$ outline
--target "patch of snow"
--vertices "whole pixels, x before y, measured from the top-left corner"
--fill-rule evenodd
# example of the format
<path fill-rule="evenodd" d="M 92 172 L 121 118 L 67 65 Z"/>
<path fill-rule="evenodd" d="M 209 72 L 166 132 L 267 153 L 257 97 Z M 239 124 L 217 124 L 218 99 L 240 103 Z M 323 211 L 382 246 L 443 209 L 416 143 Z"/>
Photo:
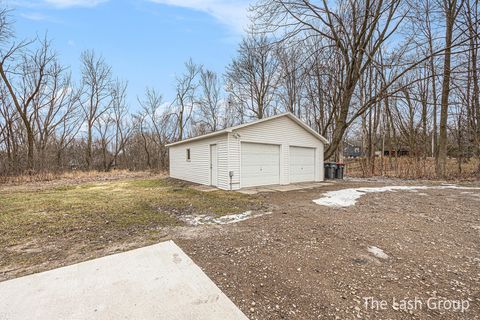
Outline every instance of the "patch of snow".
<path fill-rule="evenodd" d="M 382 259 L 388 259 L 389 257 L 383 250 L 375 246 L 368 246 L 367 250 L 376 257 Z"/>
<path fill-rule="evenodd" d="M 480 190 L 480 188 L 478 187 L 471 187 L 461 186 L 450 184 L 443 184 L 440 186 L 431 187 L 431 188 L 440 189 L 449 189 L 466 190 Z"/>
<path fill-rule="evenodd" d="M 322 198 L 317 199 L 312 201 L 320 205 L 328 206 L 333 207 L 347 207 L 355 205 L 358 199 L 363 195 L 367 193 L 384 193 L 382 192 L 401 190 L 407 191 L 421 189 L 427 189 L 428 187 L 399 186 L 398 186 L 389 186 L 385 187 L 378 187 L 376 188 L 372 187 L 344 189 L 343 190 L 331 191 L 324 194 Z"/>
<path fill-rule="evenodd" d="M 239 214 L 227 215 L 216 218 L 211 216 L 205 215 L 189 215 L 181 216 L 180 219 L 188 224 L 193 226 L 204 225 L 215 225 L 213 224 L 221 225 L 230 224 L 240 222 L 248 219 L 270 214 L 273 212 L 262 212 L 254 214 L 252 211 L 247 211 Z"/>
<path fill-rule="evenodd" d="M 313 200 L 313 202 L 320 205 L 339 208 L 340 207 L 345 207 L 354 206 L 360 197 L 367 193 L 377 193 L 401 191 L 419 192 L 417 190 L 438 189 L 448 189 L 471 190 L 480 190 L 480 188 L 456 186 L 457 185 L 443 185 L 439 186 L 395 186 L 375 187 L 353 188 L 326 192 L 322 198 Z"/>

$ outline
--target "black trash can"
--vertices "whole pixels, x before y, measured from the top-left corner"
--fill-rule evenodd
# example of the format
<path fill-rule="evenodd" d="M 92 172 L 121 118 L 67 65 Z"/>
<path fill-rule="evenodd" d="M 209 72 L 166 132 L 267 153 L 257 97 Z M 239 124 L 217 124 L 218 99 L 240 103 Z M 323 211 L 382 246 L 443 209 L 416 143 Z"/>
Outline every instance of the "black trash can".
<path fill-rule="evenodd" d="M 327 179 L 331 179 L 332 174 L 331 170 L 330 163 L 324 163 L 324 177 L 327 181 Z"/>
<path fill-rule="evenodd" d="M 336 166 L 335 175 L 335 179 L 343 179 L 344 177 L 344 172 L 345 164 L 341 163 L 337 163 Z"/>
<path fill-rule="evenodd" d="M 325 174 L 325 179 L 335 179 L 336 174 L 336 170 L 337 166 L 336 163 L 335 163 L 328 162 L 324 164 Z"/>

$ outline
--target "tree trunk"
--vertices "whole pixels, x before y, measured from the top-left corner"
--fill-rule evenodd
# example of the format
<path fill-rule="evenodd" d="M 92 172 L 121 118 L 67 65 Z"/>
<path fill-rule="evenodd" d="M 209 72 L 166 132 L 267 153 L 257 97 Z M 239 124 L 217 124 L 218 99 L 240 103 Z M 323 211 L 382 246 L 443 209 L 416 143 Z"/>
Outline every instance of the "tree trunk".
<path fill-rule="evenodd" d="M 476 131 L 475 138 L 477 153 L 478 164 L 478 168 L 477 172 L 480 176 L 480 92 L 478 74 L 478 48 L 477 48 L 474 40 L 475 32 L 474 30 L 471 30 L 471 55 L 472 69 L 473 91 L 473 98 L 472 96 L 474 111 L 476 115 Z"/>
<path fill-rule="evenodd" d="M 92 164 L 92 127 L 89 123 L 87 137 L 87 141 L 86 160 L 87 170 L 91 170 Z"/>
<path fill-rule="evenodd" d="M 326 149 L 324 158 L 327 159 L 331 158 L 335 153 L 343 139 L 344 134 L 348 126 L 347 121 L 348 113 L 350 109 L 350 105 L 353 94 L 357 80 L 352 80 L 347 83 L 345 92 L 339 104 L 340 108 L 340 112 L 335 124 L 335 128 L 333 132 L 332 140 Z"/>
<path fill-rule="evenodd" d="M 182 110 L 180 110 L 178 118 L 178 124 L 179 132 L 178 139 L 179 141 L 183 140 L 183 136 L 184 132 L 183 123 L 184 119 L 183 114 L 184 113 L 183 111 L 184 107 L 182 105 Z"/>
<path fill-rule="evenodd" d="M 27 136 L 28 149 L 27 154 L 27 170 L 34 170 L 35 159 L 34 158 L 34 134 L 32 129 L 30 126 L 26 126 Z"/>
<path fill-rule="evenodd" d="M 429 47 L 431 56 L 429 61 L 431 73 L 432 81 L 432 96 L 433 100 L 432 123 L 432 145 L 431 156 L 436 158 L 438 149 L 437 146 L 438 141 L 437 122 L 437 98 L 436 73 L 434 61 L 435 57 L 432 53 L 434 52 L 432 40 L 433 39 L 429 38 Z"/>
<path fill-rule="evenodd" d="M 454 12 L 456 8 L 456 0 L 448 3 L 445 9 L 446 22 L 445 37 L 445 46 L 444 61 L 443 80 L 442 89 L 441 106 L 440 129 L 438 151 L 436 167 L 436 173 L 438 178 L 443 179 L 446 177 L 447 151 L 447 125 L 448 117 L 449 97 L 450 89 L 451 67 L 451 53 L 452 39 L 454 20 Z"/>

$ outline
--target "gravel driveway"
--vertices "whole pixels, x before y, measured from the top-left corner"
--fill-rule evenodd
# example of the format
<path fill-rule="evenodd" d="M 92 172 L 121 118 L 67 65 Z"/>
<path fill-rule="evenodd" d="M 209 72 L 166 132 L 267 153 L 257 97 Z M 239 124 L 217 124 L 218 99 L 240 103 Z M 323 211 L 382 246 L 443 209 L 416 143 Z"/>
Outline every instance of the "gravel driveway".
<path fill-rule="evenodd" d="M 234 224 L 219 226 L 201 226 L 203 237 L 180 237 L 175 240 L 245 314 L 252 319 L 480 319 L 480 190 L 430 188 L 416 191 L 401 190 L 363 195 L 354 206 L 335 208 L 319 205 L 313 202 L 325 192 L 347 188 L 410 185 L 435 185 L 427 183 L 394 181 L 351 181 L 313 189 L 261 194 L 265 202 L 271 204 L 273 213 Z"/>

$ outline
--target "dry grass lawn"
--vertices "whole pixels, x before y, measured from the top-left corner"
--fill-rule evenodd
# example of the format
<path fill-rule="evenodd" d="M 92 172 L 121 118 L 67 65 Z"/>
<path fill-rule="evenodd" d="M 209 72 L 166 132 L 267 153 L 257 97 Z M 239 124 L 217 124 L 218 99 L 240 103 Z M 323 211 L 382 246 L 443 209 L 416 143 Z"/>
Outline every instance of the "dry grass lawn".
<path fill-rule="evenodd" d="M 62 261 L 73 254 L 78 256 L 74 261 L 96 256 L 95 251 L 126 244 L 130 247 L 140 240 L 142 245 L 157 241 L 162 228 L 182 225 L 176 216 L 184 213 L 197 214 L 222 215 L 241 212 L 260 206 L 258 199 L 240 194 L 220 191 L 202 192 L 180 182 L 165 178 L 141 178 L 42 188 L 18 187 L 0 189 L 0 266 L 0 280 L 10 277 L 10 272 L 57 260 Z"/>

